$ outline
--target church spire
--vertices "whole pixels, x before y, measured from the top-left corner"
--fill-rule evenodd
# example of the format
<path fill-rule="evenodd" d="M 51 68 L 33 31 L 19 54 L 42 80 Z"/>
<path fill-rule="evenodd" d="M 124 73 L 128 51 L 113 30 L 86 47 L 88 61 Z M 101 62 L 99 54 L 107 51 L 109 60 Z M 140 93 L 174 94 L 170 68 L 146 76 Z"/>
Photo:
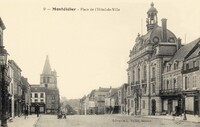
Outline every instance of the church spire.
<path fill-rule="evenodd" d="M 49 58 L 47 54 L 46 59 L 43 70 L 42 74 L 51 74 L 51 67 L 49 62 Z"/>

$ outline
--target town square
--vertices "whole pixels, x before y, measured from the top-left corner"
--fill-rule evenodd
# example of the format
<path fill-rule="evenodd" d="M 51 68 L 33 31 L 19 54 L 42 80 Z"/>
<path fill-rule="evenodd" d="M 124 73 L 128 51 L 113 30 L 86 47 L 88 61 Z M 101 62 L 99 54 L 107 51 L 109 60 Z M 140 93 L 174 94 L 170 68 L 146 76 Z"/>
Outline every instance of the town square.
<path fill-rule="evenodd" d="M 194 2 L 176 0 L 172 2 L 165 0 L 161 1 L 157 0 L 151 1 L 112 0 L 108 1 L 103 0 L 100 2 L 89 0 L 85 2 L 79 0 L 75 1 L 39 1 L 39 0 L 28 2 L 24 0 L 20 0 L 11 6 L 8 1 L 0 0 L 0 35 L 0 121 L 1 127 L 111 127 L 162 127 L 200 127 L 200 52 L 200 15 L 199 1 L 195 0 Z"/>

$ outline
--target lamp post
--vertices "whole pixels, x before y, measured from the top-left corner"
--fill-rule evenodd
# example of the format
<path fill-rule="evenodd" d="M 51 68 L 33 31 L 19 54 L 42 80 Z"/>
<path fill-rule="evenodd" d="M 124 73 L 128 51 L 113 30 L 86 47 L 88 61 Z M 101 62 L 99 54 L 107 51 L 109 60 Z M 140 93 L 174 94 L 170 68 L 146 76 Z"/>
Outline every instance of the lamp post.
<path fill-rule="evenodd" d="M 1 104 L 2 108 L 1 111 L 2 109 L 1 118 L 1 127 L 7 127 L 7 116 L 8 100 L 8 82 L 5 80 L 8 79 L 4 77 L 6 76 L 5 73 L 6 75 L 7 65 L 7 57 L 8 53 L 7 52 L 4 48 L 3 44 L 1 42 L 0 49 L 0 59 L 1 75 L 1 87 L 0 85 L 1 89 Z"/>

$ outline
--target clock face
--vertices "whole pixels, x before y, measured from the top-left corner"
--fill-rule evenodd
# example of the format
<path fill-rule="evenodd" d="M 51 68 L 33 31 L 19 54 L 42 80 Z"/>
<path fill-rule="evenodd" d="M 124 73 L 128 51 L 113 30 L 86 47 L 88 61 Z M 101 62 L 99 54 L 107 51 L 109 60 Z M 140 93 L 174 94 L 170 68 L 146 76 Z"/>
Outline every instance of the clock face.
<path fill-rule="evenodd" d="M 172 37 L 170 37 L 168 41 L 168 42 L 173 43 L 175 42 L 174 38 Z"/>
<path fill-rule="evenodd" d="M 154 37 L 153 40 L 154 43 L 158 43 L 159 42 L 159 38 L 158 37 Z"/>

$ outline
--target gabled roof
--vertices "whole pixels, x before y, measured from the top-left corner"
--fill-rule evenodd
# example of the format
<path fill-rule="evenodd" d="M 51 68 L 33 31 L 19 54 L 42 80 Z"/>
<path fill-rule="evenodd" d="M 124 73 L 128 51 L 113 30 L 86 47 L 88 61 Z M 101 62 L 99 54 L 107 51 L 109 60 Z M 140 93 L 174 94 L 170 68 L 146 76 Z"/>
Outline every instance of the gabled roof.
<path fill-rule="evenodd" d="M 175 60 L 184 60 L 185 58 L 191 51 L 200 40 L 200 38 L 197 39 L 183 46 L 175 53 L 174 57 L 170 60 L 171 62 Z"/>

